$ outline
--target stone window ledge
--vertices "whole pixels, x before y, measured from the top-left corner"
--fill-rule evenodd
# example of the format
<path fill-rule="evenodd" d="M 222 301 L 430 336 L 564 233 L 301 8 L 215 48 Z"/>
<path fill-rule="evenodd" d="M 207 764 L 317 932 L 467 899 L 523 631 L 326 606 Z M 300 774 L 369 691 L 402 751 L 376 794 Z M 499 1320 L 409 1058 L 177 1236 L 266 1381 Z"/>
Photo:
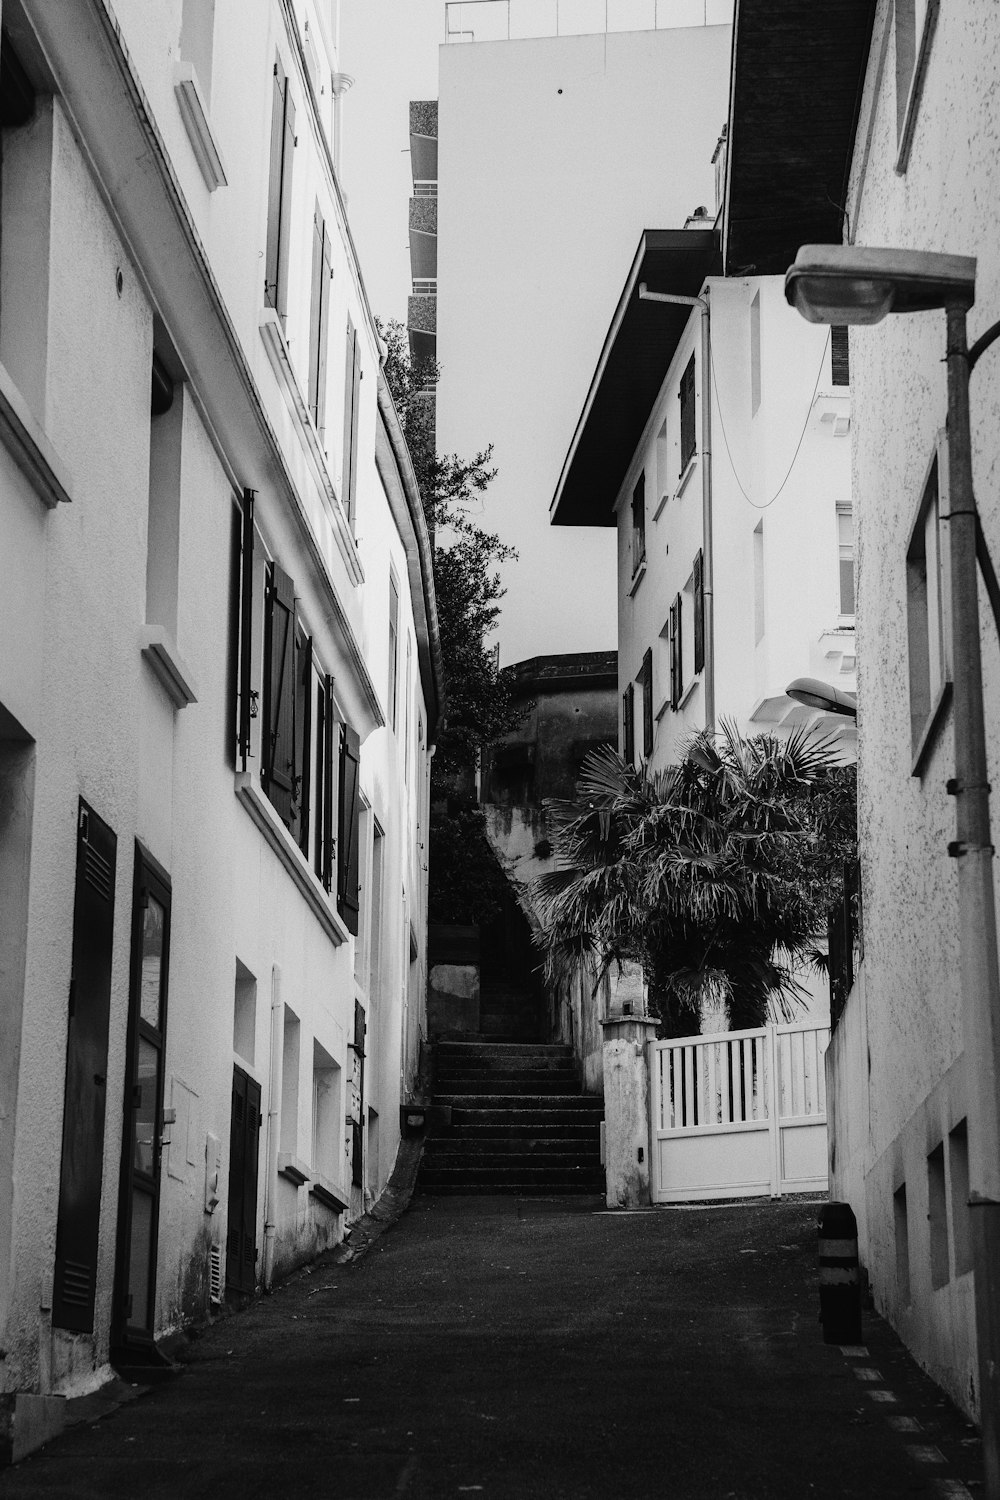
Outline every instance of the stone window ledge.
<path fill-rule="evenodd" d="M 59 504 L 71 502 L 72 479 L 67 469 L 30 411 L 18 387 L 5 367 L 0 363 L 0 440 L 31 484 L 42 503 L 52 510 Z"/>

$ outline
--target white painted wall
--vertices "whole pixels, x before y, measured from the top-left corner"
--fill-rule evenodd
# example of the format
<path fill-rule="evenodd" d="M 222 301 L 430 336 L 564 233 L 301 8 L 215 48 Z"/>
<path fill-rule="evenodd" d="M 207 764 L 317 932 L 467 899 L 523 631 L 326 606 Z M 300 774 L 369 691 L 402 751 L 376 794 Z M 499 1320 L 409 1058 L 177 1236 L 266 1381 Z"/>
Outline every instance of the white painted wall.
<path fill-rule="evenodd" d="M 483 508 L 486 523 L 519 549 L 520 560 L 502 570 L 508 588 L 499 635 L 504 663 L 543 653 L 604 649 L 614 643 L 615 617 L 610 581 L 612 541 L 600 531 L 552 529 L 547 515 L 563 456 L 598 359 L 608 314 L 620 291 L 622 273 L 644 228 L 681 224 L 696 206 L 713 201 L 712 151 L 726 115 L 730 28 L 713 27 L 451 46 L 440 49 L 437 352 L 444 370 L 437 400 L 438 439 L 443 451 L 468 455 L 492 442 L 498 473 Z"/>
<path fill-rule="evenodd" d="M 0 336 L 0 401 L 28 435 L 20 451 L 0 440 L 0 546 L 10 584 L 0 594 L 0 834 L 0 1077 L 7 1106 L 0 1120 L 0 1331 L 3 1395 L 78 1391 L 101 1377 L 108 1357 L 121 1152 L 135 840 L 139 839 L 172 880 L 172 922 L 164 1104 L 179 1111 L 162 1163 L 156 1332 L 208 1315 L 208 1248 L 225 1244 L 233 1062 L 262 1083 L 257 1245 L 263 1270 L 272 996 L 300 1021 L 297 1117 L 290 1151 L 316 1180 L 311 1097 L 314 1040 L 341 1069 L 339 1110 L 326 1175 L 359 1214 L 385 1186 L 398 1147 L 400 1089 L 414 1087 L 425 1024 L 427 775 L 432 683 L 418 668 L 424 606 L 409 592 L 417 537 L 392 509 L 375 462 L 378 347 L 334 181 L 309 109 L 283 7 L 217 4 L 211 110 L 230 184 L 207 193 L 172 93 L 181 5 L 149 10 L 123 0 L 120 41 L 76 31 L 82 12 L 25 5 L 47 48 L 59 95 L 5 153 L 0 299 L 5 310 L 27 288 Z M 243 484 L 256 489 L 256 559 L 276 558 L 292 577 L 318 661 L 335 675 L 339 708 L 362 735 L 361 931 L 353 940 L 283 828 L 266 840 L 226 756 L 232 505 Z M 97 1312 L 92 1337 L 49 1327 L 59 1181 L 78 797 L 84 796 L 118 834 Z M 359 329 L 362 365 L 356 541 L 334 521 L 289 408 L 296 388 L 279 383 L 259 330 L 272 63 L 279 49 L 299 105 L 292 226 L 293 287 L 286 335 L 296 381 L 304 392 L 313 211 L 317 200 L 333 234 L 334 266 L 329 352 L 328 468 L 335 492 L 341 484 L 346 317 Z M 195 700 L 177 709 L 140 651 L 147 615 L 150 366 L 154 336 L 184 373 L 170 417 L 180 428 L 176 629 L 168 647 L 195 687 Z M 281 1176 L 273 1199 L 277 1272 L 341 1237 L 345 1218 Z M 368 1013 L 365 1107 L 378 1110 L 378 1160 L 369 1164 L 367 1193 L 351 1192 L 348 1125 L 355 999 Z M 100 91 L 108 53 L 128 69 L 166 156 L 151 147 L 130 177 L 115 157 L 137 122 L 129 97 Z M 399 577 L 400 703 L 396 731 L 387 726 L 389 565 Z M 236 966 L 257 980 L 255 1021 L 233 1051 Z M 380 941 L 371 934 L 373 819 L 384 833 Z M 220 1205 L 205 1212 L 206 1137 L 221 1141 Z M 221 291 L 225 308 L 209 337 L 199 311 L 209 280 Z M 310 3 L 299 8 L 319 40 L 333 36 L 334 18 Z M 12 888 L 27 894 L 27 911 L 13 918 Z M 41 196 L 49 215 L 24 214 Z M 11 1401 L 0 1412 L 1 1442 Z"/>
<path fill-rule="evenodd" d="M 970 1275 L 955 1275 L 955 1211 L 950 1209 L 951 1276 L 942 1288 L 931 1284 L 927 1234 L 927 1155 L 964 1118 L 965 1099 L 955 867 L 945 852 L 955 821 L 945 782 L 954 771 L 948 718 L 919 777 L 911 776 L 905 554 L 925 472 L 946 413 L 943 313 L 888 319 L 876 328 L 852 330 L 855 412 L 853 462 L 859 539 L 858 622 L 860 669 L 859 813 L 864 909 L 864 1049 L 845 1059 L 836 1107 L 855 1119 L 859 1098 L 870 1098 L 870 1135 L 838 1170 L 840 1183 L 863 1177 L 868 1237 L 862 1248 L 879 1309 L 888 1314 L 917 1357 L 968 1412 L 975 1414 L 977 1398 L 969 1380 L 975 1364 Z M 859 245 L 894 245 L 977 256 L 977 299 L 969 317 L 970 341 L 992 322 L 1000 308 L 1000 267 L 994 208 L 1000 188 L 996 116 L 991 107 L 1000 28 L 995 10 L 984 2 L 940 9 L 914 120 L 912 148 L 905 173 L 897 173 L 897 111 L 892 7 L 884 0 L 877 10 L 848 204 L 852 233 Z M 971 390 L 974 480 L 984 531 L 994 559 L 1000 546 L 997 421 L 1000 404 L 1000 369 L 992 352 L 976 367 Z M 991 782 L 1000 775 L 1000 666 L 988 603 L 981 591 L 984 686 Z M 902 1295 L 896 1272 L 893 1193 L 905 1183 L 910 1213 L 911 1296 Z"/>

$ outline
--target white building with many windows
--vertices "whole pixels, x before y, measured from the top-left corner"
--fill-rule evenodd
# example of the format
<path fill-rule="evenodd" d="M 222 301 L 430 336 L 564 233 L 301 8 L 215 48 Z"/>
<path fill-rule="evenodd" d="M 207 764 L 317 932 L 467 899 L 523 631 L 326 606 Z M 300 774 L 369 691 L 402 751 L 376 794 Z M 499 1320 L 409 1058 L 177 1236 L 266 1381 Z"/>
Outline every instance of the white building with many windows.
<path fill-rule="evenodd" d="M 399 1105 L 415 1085 L 424 1025 L 427 777 L 442 684 L 429 543 L 413 472 L 380 365 L 380 351 L 337 180 L 340 93 L 335 0 L 273 0 L 244 9 L 204 0 L 83 0 L 70 6 L 3 0 L 0 60 L 0 542 L 7 580 L 0 603 L 0 1163 L 0 1456 L 17 1457 L 60 1427 L 64 1398 L 159 1357 L 156 1342 L 229 1296 L 246 1296 L 340 1236 L 385 1187 L 400 1139 Z"/>

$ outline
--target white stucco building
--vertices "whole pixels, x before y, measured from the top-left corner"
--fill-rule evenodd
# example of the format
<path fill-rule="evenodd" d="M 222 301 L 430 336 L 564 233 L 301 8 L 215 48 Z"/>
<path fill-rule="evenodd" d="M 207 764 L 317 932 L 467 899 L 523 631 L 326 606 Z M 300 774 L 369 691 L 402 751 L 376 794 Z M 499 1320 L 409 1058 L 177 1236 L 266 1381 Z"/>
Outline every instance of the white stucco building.
<path fill-rule="evenodd" d="M 954 803 L 947 784 L 955 772 L 949 615 L 945 317 L 934 311 L 851 330 L 853 483 L 858 538 L 859 744 L 859 828 L 862 922 L 854 937 L 854 982 L 828 1052 L 832 1195 L 849 1201 L 859 1221 L 861 1252 L 876 1302 L 926 1369 L 971 1416 L 980 1412 L 969 1170 L 977 1147 L 972 1072 L 983 1064 L 964 1045 L 959 906 Z M 1000 22 L 991 6 L 858 0 L 818 23 L 806 46 L 775 46 L 775 5 L 745 4 L 735 46 L 735 91 L 746 141 L 759 170 L 757 201 L 736 206 L 738 257 L 772 256 L 775 271 L 791 263 L 800 244 L 822 241 L 977 256 L 976 299 L 968 318 L 971 343 L 1000 312 L 996 75 Z M 973 471 L 983 535 L 994 560 L 1000 549 L 1000 519 L 995 486 L 1000 368 L 991 349 L 976 366 L 971 382 Z M 981 587 L 982 672 L 991 783 L 1000 776 L 1000 667 L 989 603 Z M 795 203 L 768 245 L 754 239 L 752 218 Z M 818 216 L 806 184 L 823 182 L 843 211 Z M 757 62 L 767 53 L 770 89 L 761 90 Z M 828 128 L 822 141 L 811 127 L 822 111 Z M 978 1149 L 995 1155 L 995 1144 L 980 1139 Z M 997 1349 L 978 1351 L 996 1365 Z M 781 95 L 781 113 L 767 102 Z"/>
<path fill-rule="evenodd" d="M 409 457 L 380 368 L 380 349 L 338 186 L 337 4 L 282 0 L 239 8 L 207 0 L 86 0 L 70 5 L 3 0 L 0 63 L 0 543 L 7 580 L 0 599 L 0 1454 L 15 1458 L 59 1428 L 64 1398 L 158 1355 L 154 1341 L 331 1245 L 385 1187 L 400 1139 L 399 1103 L 414 1086 L 424 1028 L 427 776 L 441 687 L 430 548 Z"/>

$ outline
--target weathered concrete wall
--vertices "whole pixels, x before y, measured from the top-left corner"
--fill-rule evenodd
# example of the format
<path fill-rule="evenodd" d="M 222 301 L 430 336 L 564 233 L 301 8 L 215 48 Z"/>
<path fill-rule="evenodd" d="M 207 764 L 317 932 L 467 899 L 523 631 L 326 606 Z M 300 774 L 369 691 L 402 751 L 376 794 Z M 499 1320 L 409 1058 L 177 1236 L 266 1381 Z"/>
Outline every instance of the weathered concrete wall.
<path fill-rule="evenodd" d="M 609 1208 L 632 1208 L 646 1206 L 650 1201 L 650 1122 L 648 1044 L 656 1035 L 656 1022 L 638 1017 L 609 1019 L 603 1022 L 606 1198 Z"/>

